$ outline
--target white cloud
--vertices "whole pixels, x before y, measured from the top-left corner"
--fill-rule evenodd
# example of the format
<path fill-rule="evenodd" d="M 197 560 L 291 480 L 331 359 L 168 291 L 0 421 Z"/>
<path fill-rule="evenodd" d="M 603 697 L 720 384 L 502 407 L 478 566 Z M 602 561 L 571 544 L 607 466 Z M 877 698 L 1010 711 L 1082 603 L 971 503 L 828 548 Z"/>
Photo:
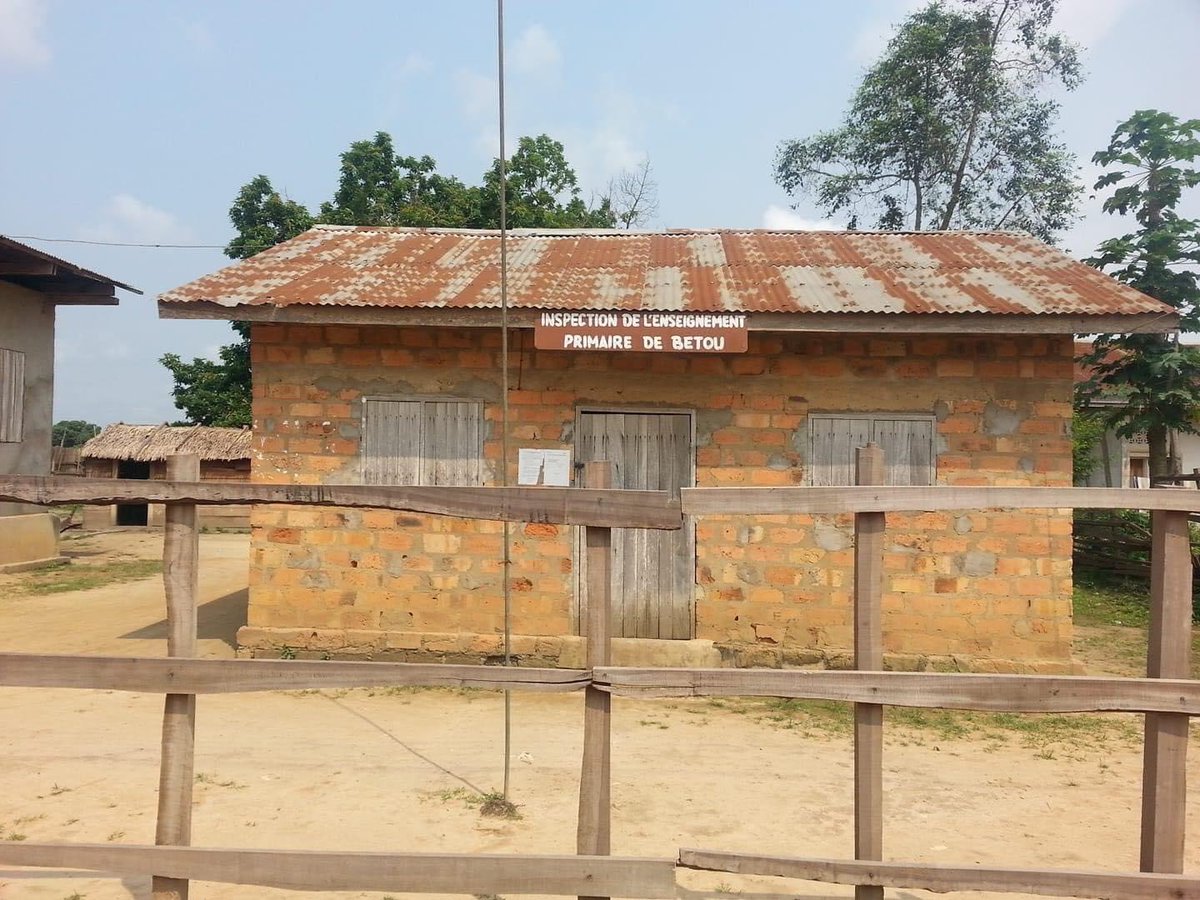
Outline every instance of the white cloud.
<path fill-rule="evenodd" d="M 1132 0 L 1062 0 L 1055 19 L 1055 26 L 1086 49 L 1090 49 L 1101 42 L 1114 28 L 1125 12 L 1132 7 Z"/>
<path fill-rule="evenodd" d="M 196 20 L 182 23 L 181 29 L 184 40 L 197 55 L 206 56 L 214 52 L 217 46 L 212 30 L 206 22 Z"/>
<path fill-rule="evenodd" d="M 497 93 L 496 79 L 468 69 L 460 69 L 455 76 L 455 84 L 463 113 L 467 118 L 476 122 L 484 118 L 496 116 Z"/>
<path fill-rule="evenodd" d="M 420 53 L 415 51 L 410 53 L 395 67 L 395 74 L 399 76 L 407 76 L 426 73 L 432 70 L 432 63 L 427 57 Z"/>
<path fill-rule="evenodd" d="M 82 236 L 90 240 L 138 242 L 143 243 L 162 243 L 183 242 L 191 239 L 191 232 L 179 223 L 173 215 L 144 202 L 129 194 L 121 193 L 111 198 L 104 212 L 104 218 L 96 224 L 82 229 Z"/>
<path fill-rule="evenodd" d="M 1090 49 L 1110 34 L 1126 11 L 1132 8 L 1134 0 L 1061 0 L 1055 19 L 1054 27 L 1085 48 Z M 851 43 L 850 56 L 858 64 L 869 65 L 877 60 L 886 48 L 896 26 L 910 15 L 926 5 L 927 0 L 885 0 L 876 6 L 877 12 L 868 19 Z"/>
<path fill-rule="evenodd" d="M 850 58 L 858 64 L 867 66 L 875 62 L 885 49 L 893 34 L 895 26 L 912 13 L 926 5 L 926 0 L 887 0 L 883 9 L 869 18 L 852 41 L 850 47 Z"/>
<path fill-rule="evenodd" d="M 18 68 L 43 66 L 51 60 L 51 53 L 41 34 L 46 19 L 47 5 L 45 0 L 0 0 L 0 64 Z"/>
<path fill-rule="evenodd" d="M 555 40 L 544 26 L 535 23 L 524 30 L 513 46 L 510 54 L 511 64 L 515 70 L 522 73 L 543 76 L 557 69 L 562 59 L 561 53 Z"/>
<path fill-rule="evenodd" d="M 841 230 L 833 223 L 828 220 L 809 219 L 788 208 L 772 204 L 763 212 L 762 221 L 762 227 L 771 230 L 787 230 L 818 231 Z"/>
<path fill-rule="evenodd" d="M 496 79 L 468 69 L 460 69 L 455 76 L 455 84 L 464 118 L 474 127 L 476 148 L 483 157 L 490 161 L 498 155 L 499 136 L 498 131 L 498 92 Z M 510 124 L 508 131 L 513 132 Z"/>
<path fill-rule="evenodd" d="M 648 156 L 648 151 L 640 140 L 645 131 L 645 122 L 659 114 L 644 100 L 610 83 L 598 89 L 593 106 L 579 108 L 578 124 L 548 126 L 548 133 L 562 137 L 567 157 L 577 174 L 584 197 L 604 191 L 611 179 L 623 171 L 636 169 Z"/>

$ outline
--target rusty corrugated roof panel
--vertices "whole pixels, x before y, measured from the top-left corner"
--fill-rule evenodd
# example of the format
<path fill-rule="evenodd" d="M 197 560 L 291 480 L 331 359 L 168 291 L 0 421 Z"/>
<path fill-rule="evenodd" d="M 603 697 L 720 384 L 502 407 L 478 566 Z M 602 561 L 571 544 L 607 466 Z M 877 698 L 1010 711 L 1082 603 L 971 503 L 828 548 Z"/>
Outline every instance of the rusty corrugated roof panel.
<path fill-rule="evenodd" d="M 731 230 L 648 233 L 621 231 L 513 231 L 509 234 L 509 299 L 513 308 L 735 311 L 782 313 L 967 313 L 1111 315 L 1171 313 L 1171 309 L 1021 232 L 820 232 Z M 362 307 L 486 309 L 499 307 L 499 233 L 494 231 L 357 227 L 319 225 L 296 238 L 159 296 L 164 304 L 207 302 L 229 307 L 315 305 Z"/>

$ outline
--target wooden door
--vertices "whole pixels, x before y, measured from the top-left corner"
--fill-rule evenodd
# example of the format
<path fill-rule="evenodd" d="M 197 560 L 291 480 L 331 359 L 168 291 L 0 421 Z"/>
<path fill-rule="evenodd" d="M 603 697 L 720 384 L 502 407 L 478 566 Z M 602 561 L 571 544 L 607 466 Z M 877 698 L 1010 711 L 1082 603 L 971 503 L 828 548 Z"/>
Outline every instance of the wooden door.
<path fill-rule="evenodd" d="M 694 543 L 690 521 L 681 530 L 614 529 L 615 561 L 611 634 L 616 637 L 690 639 L 694 633 Z M 678 499 L 680 488 L 693 484 L 692 422 L 690 413 L 580 411 L 576 436 L 575 463 L 609 459 L 614 465 L 614 488 L 668 491 Z M 581 565 L 576 565 L 580 573 L 578 617 L 581 632 L 586 619 L 582 586 L 587 581 Z M 576 559 L 581 564 L 584 556 L 577 548 Z"/>

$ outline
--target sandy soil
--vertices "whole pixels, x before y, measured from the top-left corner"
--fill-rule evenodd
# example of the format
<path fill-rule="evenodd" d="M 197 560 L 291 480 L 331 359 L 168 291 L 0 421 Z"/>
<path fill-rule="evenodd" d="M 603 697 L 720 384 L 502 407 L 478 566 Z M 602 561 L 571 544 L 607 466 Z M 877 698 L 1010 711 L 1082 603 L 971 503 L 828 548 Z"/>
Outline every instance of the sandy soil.
<path fill-rule="evenodd" d="M 208 846 L 316 849 L 573 853 L 581 731 L 581 696 L 514 695 L 513 795 L 523 817 L 515 822 L 482 818 L 469 800 L 501 784 L 502 700 L 497 694 L 432 690 L 257 694 L 203 697 L 199 704 L 193 844 Z M 848 735 L 835 728 L 800 727 L 765 704 L 618 700 L 614 703 L 614 853 L 672 857 L 680 846 L 843 858 L 852 854 L 852 774 Z M 973 724 L 961 738 L 925 728 L 887 728 L 885 844 L 889 858 L 954 863 L 1136 870 L 1141 744 L 1101 730 L 1066 745 Z M 162 700 L 159 696 L 79 691 L 0 689 L 0 824 L 7 839 L 152 843 Z M 149 580 L 42 598 L 10 594 L 12 581 L 0 582 L 0 650 L 150 655 L 164 653 L 161 582 Z M 232 656 L 232 636 L 245 611 L 246 537 L 208 534 L 202 540 L 201 647 L 205 656 Z M 0 868 L 0 898 L 149 898 L 148 878 Z M 682 893 L 848 897 L 853 889 L 738 876 L 681 873 Z M 153 555 L 160 538 L 124 533 L 81 540 L 75 549 L 87 553 Z M 191 896 L 200 900 L 291 897 L 290 892 L 194 882 Z M 1200 868 L 1200 850 L 1192 840 L 1188 868 Z M 915 898 L 923 893 L 897 890 L 888 896 Z M 1193 807 L 1188 832 L 1200 826 Z"/>

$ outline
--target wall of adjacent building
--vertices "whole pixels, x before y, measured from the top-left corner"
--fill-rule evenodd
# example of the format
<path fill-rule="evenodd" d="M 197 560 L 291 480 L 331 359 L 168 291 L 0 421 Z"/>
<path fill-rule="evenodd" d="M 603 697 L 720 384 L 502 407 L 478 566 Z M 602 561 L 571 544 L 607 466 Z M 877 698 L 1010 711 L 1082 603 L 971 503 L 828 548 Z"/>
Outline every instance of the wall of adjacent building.
<path fill-rule="evenodd" d="M 39 293 L 0 281 L 0 348 L 22 352 L 24 357 L 23 426 L 20 442 L 0 442 L 0 474 L 46 475 L 50 473 L 52 420 L 55 306 L 44 301 Z M 20 504 L 0 503 L 0 516 L 40 512 L 39 508 Z"/>
<path fill-rule="evenodd" d="M 696 484 L 703 486 L 804 484 L 810 412 L 928 413 L 936 417 L 936 482 L 949 485 L 1070 485 L 1072 349 L 1070 337 L 1020 336 L 975 337 L 751 334 L 749 352 L 730 356 L 536 352 L 528 332 L 513 335 L 510 396 L 512 448 L 571 449 L 578 406 L 694 409 Z M 285 646 L 300 654 L 479 661 L 499 655 L 502 626 L 500 525 L 384 511 L 258 506 L 253 517 L 249 622 L 238 639 L 247 655 L 278 655 Z M 886 649 L 892 667 L 1060 671 L 1071 668 L 1071 520 L 1068 512 L 1042 510 L 889 515 L 884 598 Z M 495 483 L 500 451 L 499 335 L 485 330 L 257 324 L 253 329 L 255 481 L 267 483 L 357 483 L 361 477 L 362 397 L 377 395 L 442 395 L 483 400 L 488 427 L 484 448 L 490 483 Z M 696 522 L 695 641 L 702 658 L 743 665 L 846 665 L 850 660 L 852 551 L 849 517 L 711 517 Z M 580 664 L 583 652 L 571 619 L 575 569 L 570 529 L 551 525 L 515 527 L 512 569 L 514 650 L 525 664 Z"/>

